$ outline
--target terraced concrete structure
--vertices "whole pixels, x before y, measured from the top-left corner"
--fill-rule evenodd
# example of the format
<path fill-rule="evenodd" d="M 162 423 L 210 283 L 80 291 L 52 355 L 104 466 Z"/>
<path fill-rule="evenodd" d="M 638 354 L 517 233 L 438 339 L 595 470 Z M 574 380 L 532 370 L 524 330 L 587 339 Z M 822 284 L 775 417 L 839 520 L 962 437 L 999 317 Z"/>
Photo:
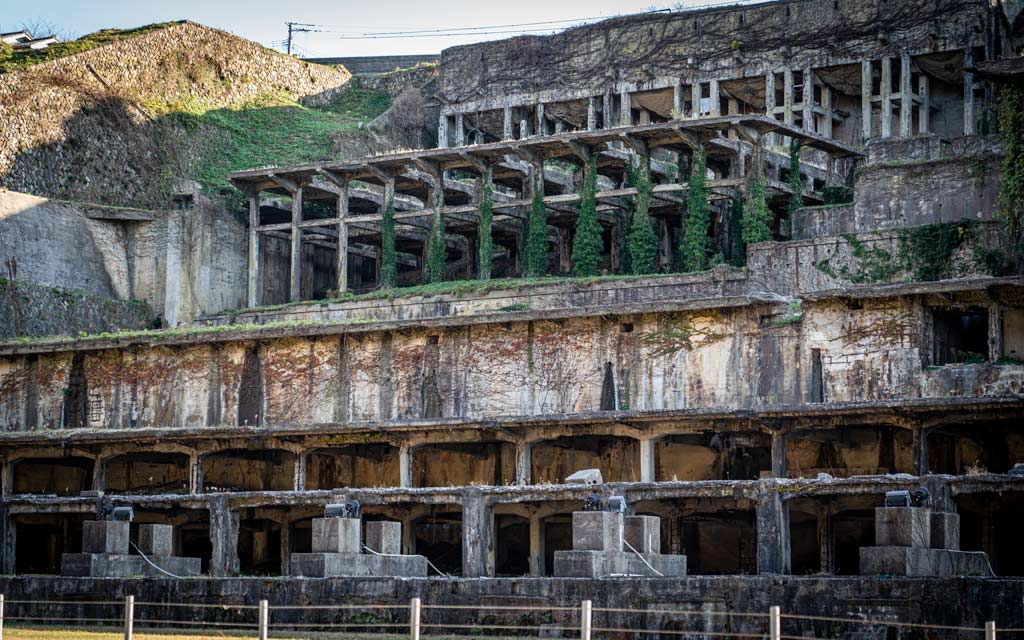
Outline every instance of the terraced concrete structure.
<path fill-rule="evenodd" d="M 289 573 L 292 554 L 311 551 L 311 522 L 327 504 L 356 497 L 366 518 L 402 522 L 402 549 L 462 578 L 549 576 L 556 551 L 571 549 L 571 516 L 593 489 L 562 482 L 574 470 L 599 467 L 606 481 L 597 491 L 626 497 L 636 514 L 661 517 L 661 553 L 686 555 L 688 578 L 605 594 L 608 601 L 720 598 L 706 574 L 772 574 L 781 591 L 800 588 L 802 574 L 857 575 L 859 548 L 874 546 L 874 510 L 887 490 L 928 487 L 935 511 L 960 513 L 962 550 L 987 552 L 997 576 L 1024 576 L 1024 555 L 1016 543 L 1024 481 L 1010 472 L 1024 459 L 1021 419 L 1024 406 L 1024 278 L 1007 257 L 1015 247 L 996 215 L 1003 144 L 979 130 L 995 87 L 974 75 L 975 61 L 999 58 L 1011 50 L 1009 19 L 1002 3 L 910 0 L 895 3 L 782 0 L 758 5 L 617 19 L 551 36 L 459 47 L 441 54 L 439 148 L 234 173 L 232 179 L 250 199 L 248 309 L 195 319 L 187 330 L 0 345 L 0 448 L 3 465 L 3 568 L 7 574 L 51 572 L 97 509 L 97 495 L 135 508 L 137 522 L 177 524 L 176 555 L 201 557 L 211 577 Z M 568 276 L 583 164 L 596 154 L 603 277 L 519 281 L 530 204 L 539 196 L 547 210 L 548 274 Z M 701 147 L 707 152 L 711 250 L 731 261 L 698 273 L 679 274 L 675 247 L 685 227 L 690 159 Z M 650 159 L 659 275 L 629 276 L 620 255 L 637 189 L 627 181 L 636 160 Z M 432 237 L 443 239 L 447 279 L 477 280 L 443 288 L 379 291 L 389 202 L 395 205 L 398 283 L 418 284 L 427 270 Z M 729 213 L 757 176 L 766 177 L 774 239 L 738 249 Z M 892 606 L 878 578 L 838 579 L 835 587 L 873 613 Z M 1014 580 L 982 587 L 1012 623 L 1024 583 Z M 493 263 L 480 265 L 481 202 L 493 192 Z M 785 214 L 792 195 L 790 140 L 800 141 L 804 208 Z M 945 616 L 969 586 L 932 591 L 923 615 Z M 935 585 L 914 583 L 889 594 L 903 606 Z M 551 585 L 522 587 L 543 601 L 578 588 Z M 840 185 L 853 189 L 851 202 L 823 204 Z M 769 582 L 737 577 L 736 588 L 755 592 Z M 46 582 L 33 579 L 9 584 L 30 592 Z M 823 610 L 842 611 L 846 601 L 828 600 Z M 327 292 L 355 294 L 322 301 Z"/>

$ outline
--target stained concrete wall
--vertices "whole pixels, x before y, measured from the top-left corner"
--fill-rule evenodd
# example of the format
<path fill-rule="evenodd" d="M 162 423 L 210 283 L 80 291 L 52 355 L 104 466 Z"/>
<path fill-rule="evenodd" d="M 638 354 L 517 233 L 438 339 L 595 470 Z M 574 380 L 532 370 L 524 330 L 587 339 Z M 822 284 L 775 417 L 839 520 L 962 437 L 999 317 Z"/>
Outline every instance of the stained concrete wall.
<path fill-rule="evenodd" d="M 805 302 L 799 316 L 792 316 L 788 305 L 758 305 L 727 310 L 638 314 L 628 323 L 605 317 L 361 333 L 356 335 L 262 338 L 259 346 L 245 341 L 168 346 L 115 347 L 81 354 L 90 402 L 90 428 L 189 427 L 236 423 L 242 415 L 261 414 L 261 422 L 270 425 L 402 420 L 418 421 L 430 417 L 482 418 L 577 413 L 599 410 L 610 362 L 618 408 L 639 411 L 702 408 L 748 408 L 807 402 L 812 400 L 813 349 L 820 354 L 824 398 L 833 403 L 928 397 L 997 395 L 1019 387 L 1024 368 L 967 366 L 964 373 L 925 370 L 921 348 L 928 336 L 919 301 L 909 298 L 867 300 L 855 307 L 839 302 Z M 42 429 L 61 429 L 62 404 L 72 365 L 72 353 L 39 354 L 32 368 L 26 355 L 0 358 L 0 423 L 9 431 L 21 431 L 30 422 Z M 239 390 L 255 386 L 254 408 L 240 412 Z M 247 352 L 260 363 L 247 381 L 244 370 Z"/>
<path fill-rule="evenodd" d="M 81 332 L 93 334 L 112 331 L 150 328 L 156 317 L 151 307 L 145 302 L 116 300 L 84 293 L 80 291 L 35 285 L 0 278 L 0 339 L 54 335 L 77 335 Z"/>

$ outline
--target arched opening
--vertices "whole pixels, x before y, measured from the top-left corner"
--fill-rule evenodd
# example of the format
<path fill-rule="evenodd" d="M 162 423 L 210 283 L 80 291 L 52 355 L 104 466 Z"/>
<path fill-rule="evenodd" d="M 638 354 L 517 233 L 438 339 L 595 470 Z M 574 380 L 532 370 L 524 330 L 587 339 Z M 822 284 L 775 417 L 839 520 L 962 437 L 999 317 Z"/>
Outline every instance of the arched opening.
<path fill-rule="evenodd" d="M 793 498 L 789 502 L 792 573 L 797 574 L 822 573 L 840 575 L 858 575 L 860 571 L 860 548 L 874 546 L 874 532 L 875 508 L 884 503 L 881 495 L 852 495 L 815 498 Z"/>
<path fill-rule="evenodd" d="M 105 485 L 107 493 L 126 494 L 178 494 L 187 493 L 189 489 L 189 471 L 190 459 L 187 454 L 179 453 L 146 452 L 117 455 L 106 462 Z"/>
<path fill-rule="evenodd" d="M 927 432 L 928 472 L 955 475 L 993 473 L 1007 473 L 1016 463 L 1024 462 L 1024 432 L 1008 420 L 944 426 Z"/>
<path fill-rule="evenodd" d="M 203 491 L 209 493 L 237 491 L 286 491 L 293 490 L 295 455 L 288 451 L 277 449 L 248 450 L 240 449 L 232 449 L 209 454 L 202 458 Z"/>
<path fill-rule="evenodd" d="M 656 481 L 734 480 L 749 480 L 758 479 L 763 471 L 771 471 L 771 441 L 768 435 L 757 433 L 722 433 L 707 432 L 695 434 L 669 435 L 655 444 L 655 459 Z"/>
<path fill-rule="evenodd" d="M 549 515 L 541 520 L 541 537 L 543 541 L 544 557 L 544 575 L 551 577 L 554 573 L 554 555 L 556 551 L 572 550 L 572 511 Z"/>
<path fill-rule="evenodd" d="M 452 443 L 427 445 L 414 450 L 412 463 L 413 487 L 432 487 L 482 485 L 502 485 L 515 483 L 515 449 L 512 444 L 501 442 L 484 442 L 482 443 Z"/>
<path fill-rule="evenodd" d="M 528 518 L 513 514 L 495 514 L 494 519 L 495 541 L 495 549 L 494 568 L 496 576 L 521 576 L 530 574 L 530 523 Z"/>
<path fill-rule="evenodd" d="M 240 573 L 244 575 L 280 575 L 282 566 L 281 555 L 281 527 L 279 523 L 263 518 L 244 518 L 240 520 L 237 549 Z"/>
<path fill-rule="evenodd" d="M 53 494 L 63 496 L 77 495 L 92 488 L 92 479 L 94 462 L 91 458 L 69 456 L 50 458 L 25 458 L 15 461 L 12 465 L 13 483 L 12 481 L 13 492 L 17 494 Z"/>
<path fill-rule="evenodd" d="M 566 477 L 581 469 L 598 468 L 606 482 L 639 482 L 639 442 L 632 438 L 616 436 L 566 436 L 534 443 L 531 448 L 532 479 L 534 484 L 552 483 L 556 484 L 563 483 Z"/>
<path fill-rule="evenodd" d="M 434 566 L 445 573 L 459 575 L 462 571 L 462 511 L 451 511 L 449 506 L 435 508 L 428 514 L 412 521 L 412 534 L 414 553 L 426 556 Z"/>
<path fill-rule="evenodd" d="M 820 473 L 827 473 L 835 477 L 846 477 L 895 473 L 913 473 L 913 431 L 885 425 L 870 425 L 800 431 L 792 433 L 786 438 L 786 465 L 788 478 L 814 478 Z"/>
<path fill-rule="evenodd" d="M 318 449 L 308 454 L 307 461 L 306 490 L 329 489 L 347 487 L 392 487 L 400 485 L 400 464 L 398 448 L 387 444 L 374 443 L 351 445 L 333 448 Z"/>
<path fill-rule="evenodd" d="M 20 574 L 60 574 L 62 555 L 66 553 L 81 553 L 82 522 L 93 517 L 85 514 L 20 514 L 12 517 L 16 542 L 15 573 Z"/>

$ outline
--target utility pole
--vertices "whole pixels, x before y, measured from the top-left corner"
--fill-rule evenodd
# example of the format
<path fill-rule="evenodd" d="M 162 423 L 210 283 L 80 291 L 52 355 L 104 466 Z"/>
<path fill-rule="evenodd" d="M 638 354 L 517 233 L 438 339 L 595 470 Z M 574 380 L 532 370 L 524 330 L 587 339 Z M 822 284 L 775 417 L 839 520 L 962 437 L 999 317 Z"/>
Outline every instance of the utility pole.
<path fill-rule="evenodd" d="M 304 23 L 286 22 L 288 30 L 286 49 L 288 55 L 291 55 L 292 51 L 293 33 L 303 33 L 319 31 L 318 29 L 303 28 L 306 27 L 318 26 L 316 25 Z"/>
<path fill-rule="evenodd" d="M 287 22 L 286 24 L 288 29 L 287 46 L 286 50 L 288 55 L 291 55 L 292 45 L 293 28 L 294 22 Z"/>

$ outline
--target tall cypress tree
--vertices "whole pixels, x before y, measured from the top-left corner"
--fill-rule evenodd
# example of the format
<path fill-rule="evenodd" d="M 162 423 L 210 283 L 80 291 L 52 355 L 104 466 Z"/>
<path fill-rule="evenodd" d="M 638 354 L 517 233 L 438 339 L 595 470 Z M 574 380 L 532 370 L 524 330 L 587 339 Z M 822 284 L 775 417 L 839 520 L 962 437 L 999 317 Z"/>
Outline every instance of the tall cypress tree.
<path fill-rule="evenodd" d="M 478 244 L 478 254 L 479 262 L 478 266 L 479 280 L 489 280 L 491 276 L 491 270 L 493 255 L 493 240 L 492 233 L 493 211 L 493 189 L 491 171 L 488 167 L 482 178 L 482 196 L 480 208 L 480 222 Z"/>
<path fill-rule="evenodd" d="M 535 175 L 534 180 L 533 198 L 527 226 L 526 239 L 526 266 L 525 273 L 526 277 L 543 277 L 547 271 L 547 214 L 543 199 L 544 195 L 543 191 L 544 185 L 539 177 Z"/>
<path fill-rule="evenodd" d="M 397 259 L 395 245 L 395 211 L 393 198 L 388 198 L 383 215 L 381 231 L 381 250 L 380 282 L 381 288 L 388 289 L 394 288 L 397 284 Z"/>
<path fill-rule="evenodd" d="M 680 248 L 680 261 L 684 272 L 695 272 L 707 269 L 708 235 L 711 214 L 706 183 L 706 157 L 703 147 L 695 153 L 689 181 L 687 200 L 687 215 L 684 233 Z"/>
<path fill-rule="evenodd" d="M 583 184 L 573 243 L 572 261 L 574 275 L 584 277 L 597 275 L 603 247 L 602 230 L 597 218 L 596 205 L 597 178 L 596 165 L 596 158 L 592 153 L 585 162 Z"/>
<path fill-rule="evenodd" d="M 649 214 L 649 208 L 653 187 L 650 174 L 649 158 L 643 158 L 636 174 L 636 184 L 637 194 L 633 201 L 634 205 L 631 223 L 627 237 L 627 243 L 629 252 L 631 272 L 636 275 L 655 273 L 658 247 L 658 239 L 653 227 L 653 222 Z"/>
<path fill-rule="evenodd" d="M 742 225 L 742 238 L 745 243 L 752 243 L 766 241 L 771 239 L 771 230 L 772 214 L 768 204 L 764 177 L 759 172 L 753 179 L 747 201 L 744 206 Z"/>

